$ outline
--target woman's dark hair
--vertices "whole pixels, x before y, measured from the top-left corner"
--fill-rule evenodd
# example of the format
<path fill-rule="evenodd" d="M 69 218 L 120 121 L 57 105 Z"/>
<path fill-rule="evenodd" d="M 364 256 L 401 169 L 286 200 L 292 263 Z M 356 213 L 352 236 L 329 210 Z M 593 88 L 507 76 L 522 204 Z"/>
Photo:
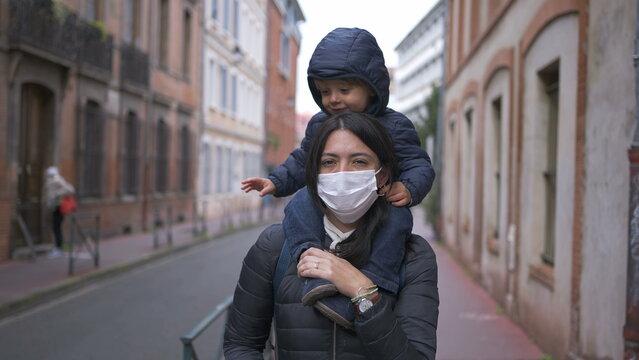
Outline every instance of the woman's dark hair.
<path fill-rule="evenodd" d="M 337 130 L 346 130 L 358 137 L 365 145 L 369 147 L 378 158 L 391 183 L 398 173 L 398 168 L 391 139 L 383 125 L 374 117 L 365 113 L 357 113 L 347 112 L 334 115 L 325 120 L 314 136 L 307 153 L 306 166 L 306 181 L 307 187 L 313 199 L 321 208 L 325 207 L 318 194 L 317 189 L 321 158 L 329 135 Z M 360 220 L 356 229 L 350 237 L 337 245 L 336 251 L 339 256 L 347 260 L 357 267 L 366 263 L 370 253 L 372 240 L 374 235 L 387 218 L 388 208 L 387 202 L 384 198 L 380 197 Z"/>

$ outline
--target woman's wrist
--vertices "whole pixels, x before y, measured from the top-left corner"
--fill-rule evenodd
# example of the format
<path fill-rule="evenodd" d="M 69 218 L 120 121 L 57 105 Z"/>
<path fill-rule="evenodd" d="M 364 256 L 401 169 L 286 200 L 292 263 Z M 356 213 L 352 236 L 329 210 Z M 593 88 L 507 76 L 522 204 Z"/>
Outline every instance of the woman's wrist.
<path fill-rule="evenodd" d="M 351 298 L 351 299 L 361 295 L 371 290 L 377 286 L 371 282 L 369 281 L 356 288 L 354 288 L 355 290 L 350 292 L 349 294 L 344 294 Z"/>

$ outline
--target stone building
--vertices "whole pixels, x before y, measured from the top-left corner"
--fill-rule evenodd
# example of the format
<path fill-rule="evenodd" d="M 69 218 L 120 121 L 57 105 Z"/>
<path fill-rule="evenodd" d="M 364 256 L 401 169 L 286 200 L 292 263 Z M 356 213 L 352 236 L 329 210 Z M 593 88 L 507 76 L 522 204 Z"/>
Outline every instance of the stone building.
<path fill-rule="evenodd" d="M 0 2 L 0 144 L 0 243 L 0 262 L 9 259 L 13 251 L 26 245 L 24 231 L 16 225 L 19 219 L 23 219 L 36 245 L 50 243 L 50 220 L 42 199 L 43 173 L 48 166 L 57 165 L 63 176 L 75 186 L 81 214 L 101 214 L 100 228 L 103 236 L 133 232 L 172 221 L 180 221 L 191 217 L 195 195 L 195 158 L 200 112 L 200 2 L 196 0 L 87 0 L 9 0 Z"/>
<path fill-rule="evenodd" d="M 398 63 L 394 70 L 394 77 L 395 89 L 394 93 L 396 110 L 401 112 L 414 121 L 425 118 L 427 114 L 426 101 L 432 92 L 433 86 L 441 86 L 444 74 L 444 46 L 446 14 L 444 1 L 438 1 L 432 8 L 395 48 L 398 58 Z"/>
<path fill-rule="evenodd" d="M 204 118 L 201 132 L 198 207 L 209 220 L 217 220 L 225 226 L 250 221 L 255 215 L 260 204 L 258 196 L 241 192 L 240 183 L 244 177 L 261 175 L 262 154 L 264 139 L 264 113 L 266 69 L 267 0 L 206 0 L 204 4 L 203 73 L 204 81 L 202 106 Z"/>
<path fill-rule="evenodd" d="M 442 185 L 442 232 L 445 243 L 470 270 L 472 274 L 543 349 L 557 359 L 623 359 L 628 247 L 629 171 L 628 150 L 631 144 L 636 107 L 633 59 L 637 10 L 636 0 L 604 1 L 570 0 L 520 1 L 504 0 L 482 1 L 448 0 L 448 43 L 446 57 L 447 74 L 446 83 Z"/>

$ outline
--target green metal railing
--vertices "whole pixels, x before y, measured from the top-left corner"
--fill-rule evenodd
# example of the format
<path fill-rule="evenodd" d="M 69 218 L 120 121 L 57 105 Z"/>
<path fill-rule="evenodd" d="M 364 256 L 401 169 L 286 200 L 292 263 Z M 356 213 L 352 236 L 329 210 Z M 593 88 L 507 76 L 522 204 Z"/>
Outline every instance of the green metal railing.
<path fill-rule="evenodd" d="M 216 306 L 214 310 L 209 314 L 189 332 L 180 338 L 183 344 L 183 360 L 196 360 L 198 359 L 194 344 L 195 339 L 215 321 L 222 315 L 226 313 L 233 300 L 233 296 L 230 296 Z M 215 359 L 221 359 L 223 350 L 223 332 L 220 341 Z"/>

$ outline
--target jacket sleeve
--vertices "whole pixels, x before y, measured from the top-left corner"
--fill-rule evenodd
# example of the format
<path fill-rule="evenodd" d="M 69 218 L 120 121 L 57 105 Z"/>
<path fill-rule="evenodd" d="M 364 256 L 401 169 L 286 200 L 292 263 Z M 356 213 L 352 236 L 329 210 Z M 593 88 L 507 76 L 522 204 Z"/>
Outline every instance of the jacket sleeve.
<path fill-rule="evenodd" d="M 229 311 L 224 337 L 224 346 L 225 359 L 263 359 L 263 353 L 270 331 L 273 314 L 273 288 L 272 281 L 277 261 L 283 241 L 283 236 L 272 236 L 280 227 L 273 225 L 263 231 L 257 241 L 248 252 L 243 262 L 239 280 L 234 293 L 233 303 Z"/>
<path fill-rule="evenodd" d="M 384 115 L 390 118 L 382 121 L 393 120 L 387 122 L 387 127 L 392 124 L 389 129 L 392 140 L 393 140 L 395 153 L 397 157 L 400 171 L 400 175 L 398 180 L 402 182 L 410 192 L 412 200 L 410 206 L 418 205 L 429 192 L 435 179 L 435 173 L 429 155 L 421 145 L 420 140 L 413 124 L 407 117 L 400 113 L 393 111 Z"/>
<path fill-rule="evenodd" d="M 365 346 L 371 359 L 425 359 L 434 360 L 436 351 L 436 333 L 439 301 L 437 283 L 437 266 L 434 252 L 424 239 L 414 235 L 408 245 L 407 251 L 416 254 L 407 258 L 405 273 L 405 283 L 400 292 L 393 310 L 390 297 L 382 295 L 380 301 L 368 311 L 356 317 L 355 328 Z"/>
<path fill-rule="evenodd" d="M 315 130 L 319 127 L 326 117 L 326 114 L 320 112 L 313 116 L 306 127 L 305 136 L 300 146 L 292 151 L 286 160 L 269 174 L 268 178 L 273 182 L 276 187 L 275 196 L 280 197 L 288 196 L 294 193 L 298 190 L 306 185 L 305 180 L 305 169 L 306 155 L 310 145 Z"/>

